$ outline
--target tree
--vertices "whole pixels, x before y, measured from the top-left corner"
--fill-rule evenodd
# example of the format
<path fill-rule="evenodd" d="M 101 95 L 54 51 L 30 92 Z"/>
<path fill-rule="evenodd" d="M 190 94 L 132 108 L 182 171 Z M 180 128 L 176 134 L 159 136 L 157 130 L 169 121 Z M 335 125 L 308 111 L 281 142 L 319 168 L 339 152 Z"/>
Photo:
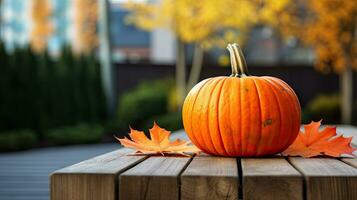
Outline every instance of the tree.
<path fill-rule="evenodd" d="M 110 36 L 109 27 L 110 17 L 109 19 L 110 14 L 109 5 L 109 0 L 101 0 L 98 5 L 99 15 L 99 41 L 100 39 L 99 54 L 101 67 L 100 68 L 103 91 L 105 95 L 106 99 L 107 113 L 110 117 L 114 116 L 115 109 L 114 86 L 113 74 L 112 63 L 112 59 Z"/>
<path fill-rule="evenodd" d="M 100 65 L 100 71 L 103 90 L 105 94 L 107 110 L 106 110 L 109 117 L 113 117 L 115 109 L 114 87 L 113 78 L 113 73 L 111 59 L 110 34 L 109 33 L 109 0 L 74 0 L 74 4 L 73 4 L 75 12 L 74 21 L 74 38 L 73 49 L 76 54 L 81 54 L 80 57 L 88 62 L 88 67 L 95 64 L 95 59 L 91 59 L 94 51 L 98 46 Z"/>
<path fill-rule="evenodd" d="M 98 0 L 74 0 L 73 3 L 75 16 L 74 17 L 74 40 L 73 47 L 75 52 L 81 54 L 87 54 L 92 52 L 98 46 L 97 31 L 96 27 L 98 20 Z"/>
<path fill-rule="evenodd" d="M 52 14 L 52 9 L 49 0 L 33 0 L 32 3 L 31 11 L 32 23 L 33 23 L 32 30 L 30 36 L 30 43 L 33 50 L 38 53 L 44 51 L 47 47 L 47 43 L 49 38 L 53 32 L 53 27 L 50 18 Z"/>
<path fill-rule="evenodd" d="M 333 71 L 340 75 L 341 105 L 342 123 L 351 123 L 353 90 L 352 81 L 352 69 L 357 69 L 357 1 L 325 0 L 307 0 L 297 1 L 288 0 L 291 2 L 285 5 L 285 13 L 276 13 L 276 23 L 284 35 L 295 35 L 305 44 L 314 48 L 315 52 L 315 65 L 318 70 L 325 72 Z"/>
<path fill-rule="evenodd" d="M 163 0 L 156 4 L 142 3 L 130 3 L 126 4 L 125 8 L 131 11 L 127 19 L 129 23 L 131 23 L 142 29 L 151 30 L 157 27 L 165 27 L 171 30 L 177 36 L 176 83 L 178 98 L 178 106 L 181 106 L 187 91 L 191 89 L 198 81 L 202 65 L 204 52 L 215 46 L 225 47 L 227 42 L 242 41 L 245 32 L 255 20 L 254 14 L 255 10 L 254 4 L 247 1 L 224 0 L 224 4 L 220 1 L 203 0 L 199 1 L 181 0 Z M 187 83 L 186 80 L 185 54 L 184 47 L 185 44 L 194 44 L 195 47 L 191 70 Z"/>

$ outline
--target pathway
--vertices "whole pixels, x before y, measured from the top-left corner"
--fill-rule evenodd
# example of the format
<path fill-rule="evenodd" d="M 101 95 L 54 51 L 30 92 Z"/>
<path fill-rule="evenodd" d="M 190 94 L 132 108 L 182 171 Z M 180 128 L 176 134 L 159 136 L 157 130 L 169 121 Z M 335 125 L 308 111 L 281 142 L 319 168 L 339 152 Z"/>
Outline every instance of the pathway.
<path fill-rule="evenodd" d="M 45 200 L 49 199 L 49 174 L 54 171 L 64 167 L 92 157 L 101 154 L 112 151 L 121 147 L 117 144 L 114 143 L 110 144 L 103 144 L 85 145 L 37 149 L 19 152 L 0 154 L 0 200 Z"/>

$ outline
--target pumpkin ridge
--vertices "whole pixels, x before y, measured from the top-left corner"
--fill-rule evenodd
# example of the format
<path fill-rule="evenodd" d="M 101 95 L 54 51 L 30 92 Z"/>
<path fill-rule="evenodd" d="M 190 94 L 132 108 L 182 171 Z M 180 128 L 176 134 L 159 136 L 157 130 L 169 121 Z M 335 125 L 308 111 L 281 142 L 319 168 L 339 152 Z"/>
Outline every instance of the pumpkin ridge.
<path fill-rule="evenodd" d="M 243 153 L 243 146 L 242 133 L 243 135 L 242 130 L 242 115 L 241 113 L 240 116 L 240 120 L 239 118 L 240 122 L 240 150 L 241 148 L 240 152 L 241 156 Z M 238 79 L 240 84 L 239 83 L 240 91 L 239 89 L 240 95 L 240 101 L 239 105 L 240 107 L 240 111 L 242 114 L 242 95 L 243 97 L 242 88 L 243 82 L 240 78 Z"/>
<path fill-rule="evenodd" d="M 202 121 L 201 123 L 198 127 L 199 132 L 200 133 L 195 135 L 199 136 L 199 137 L 198 141 L 202 141 L 201 142 L 205 148 L 205 152 L 206 151 L 211 154 L 216 152 L 216 150 L 213 145 L 213 143 L 211 147 L 209 141 L 206 141 L 205 137 L 202 134 L 202 130 L 203 130 L 201 125 L 202 125 Z M 203 92 L 201 90 L 205 90 L 203 89 L 213 83 L 215 79 L 213 78 L 212 77 L 201 89 L 200 91 L 201 92 L 196 94 L 197 97 L 196 98 L 195 104 L 196 104 L 200 96 L 201 95 L 199 94 Z M 194 123 L 193 119 L 192 121 L 191 119 L 191 124 Z M 193 105 L 193 109 L 195 106 L 196 105 Z M 208 134 L 210 135 L 209 132 Z M 194 134 L 193 132 L 192 134 Z M 210 94 L 211 96 L 211 93 Z"/>
<path fill-rule="evenodd" d="M 222 89 L 224 85 L 227 81 L 227 78 L 225 78 L 224 77 L 223 82 L 219 90 L 217 101 L 216 103 L 217 107 L 216 106 L 217 117 L 216 122 L 217 120 L 218 131 L 221 145 L 223 146 L 223 149 L 227 155 L 230 155 L 230 153 L 228 153 L 226 146 L 225 148 L 225 143 L 223 142 L 223 138 L 221 133 L 220 124 L 220 119 L 219 121 L 220 117 L 219 114 L 220 102 L 222 91 Z"/>
<path fill-rule="evenodd" d="M 234 118 L 230 118 L 230 123 L 233 124 L 238 124 L 236 129 L 234 130 L 238 132 L 237 133 L 235 136 L 234 142 L 235 148 L 235 155 L 237 155 L 241 154 L 241 136 L 240 138 L 241 130 L 241 111 L 240 113 L 241 106 L 239 106 L 239 112 L 233 112 L 236 115 L 234 119 L 236 120 L 231 120 Z M 235 92 L 239 94 L 239 98 L 234 97 L 233 93 L 230 94 L 230 100 L 232 99 L 232 95 L 235 102 L 236 104 L 230 104 L 230 110 L 236 110 L 235 109 L 235 107 L 232 108 L 232 106 L 240 105 L 241 104 L 241 100 L 240 85 L 241 84 L 240 79 L 236 80 L 234 78 L 231 82 L 233 83 L 231 84 L 236 84 L 235 91 Z M 230 113 L 230 117 L 232 117 L 232 111 Z M 238 121 L 239 119 L 239 123 Z M 239 92 L 236 92 L 237 91 Z"/>
<path fill-rule="evenodd" d="M 282 132 L 283 131 L 282 126 L 283 122 L 282 124 L 281 105 L 281 104 L 275 90 L 275 88 L 265 77 L 263 78 L 262 79 L 271 90 L 276 104 L 278 109 L 279 117 L 279 134 L 277 134 L 277 136 L 272 138 L 272 144 L 277 137 L 278 141 L 280 137 L 280 135 Z M 274 149 L 274 147 L 271 147 L 268 151 L 272 152 Z"/>
<path fill-rule="evenodd" d="M 275 97 L 277 101 L 280 115 L 280 129 L 279 133 L 275 139 L 277 139 L 278 143 L 280 144 L 281 140 L 280 142 L 282 136 L 281 135 L 284 131 L 284 129 L 282 125 L 283 123 L 284 118 L 290 118 L 284 112 L 284 115 L 285 117 L 282 116 L 282 104 L 281 97 L 277 94 L 277 90 L 276 85 L 268 78 L 270 77 L 264 77 L 264 81 L 265 79 L 269 85 L 270 86 Z"/>
<path fill-rule="evenodd" d="M 250 102 L 253 102 L 253 98 L 254 98 L 251 94 L 250 87 L 253 82 L 249 81 L 252 79 L 249 77 L 243 77 L 245 78 L 240 78 L 242 82 L 242 96 L 244 97 L 241 103 L 242 109 L 241 108 L 242 115 L 241 119 L 245 123 L 241 123 L 242 127 L 243 127 L 242 136 L 243 136 L 242 141 L 242 145 L 243 149 L 242 154 L 245 156 L 250 156 L 251 151 L 249 148 L 249 144 L 251 139 L 250 136 L 252 133 L 252 124 L 248 122 L 252 121 L 252 115 L 251 113 L 253 110 L 251 105 Z"/>
<path fill-rule="evenodd" d="M 292 90 L 285 82 L 275 78 L 271 77 L 268 78 L 277 84 L 283 87 L 284 87 L 288 86 L 289 91 L 290 90 L 288 94 L 287 92 L 287 95 L 290 100 L 290 102 L 297 102 L 293 100 L 295 99 L 294 98 L 298 99 L 295 93 Z M 297 132 L 294 136 L 294 134 L 290 134 L 290 137 L 285 147 L 286 148 L 294 141 L 298 132 L 297 130 Z M 301 113 L 296 109 L 298 105 L 299 106 L 301 105 L 299 104 L 295 104 L 293 109 L 296 113 L 293 114 L 292 117 L 297 116 L 295 115 L 299 114 L 299 120 L 301 120 Z M 293 131 L 294 129 L 294 120 L 291 120 L 292 125 L 291 128 Z"/>
<path fill-rule="evenodd" d="M 259 130 L 260 130 L 259 137 L 257 144 L 255 146 L 255 156 L 257 156 L 260 151 L 261 150 L 257 148 L 260 147 L 261 140 L 262 136 L 262 120 L 263 122 L 262 115 L 262 111 L 261 96 L 260 91 L 258 89 L 257 84 L 255 78 L 252 78 L 253 82 L 255 83 L 253 84 L 256 90 L 258 98 L 259 106 L 259 117 L 260 115 L 259 126 L 260 127 Z"/>
<path fill-rule="evenodd" d="M 220 153 L 217 149 L 213 141 L 212 136 L 210 129 L 209 116 L 210 118 L 209 113 L 212 96 L 213 93 L 218 84 L 222 79 L 213 79 L 211 82 L 213 85 L 210 91 L 209 90 L 209 95 L 207 105 L 204 114 L 206 120 L 205 123 L 203 123 L 205 127 L 205 131 L 206 129 L 209 137 L 202 137 L 204 142 L 206 140 L 204 138 L 206 138 L 207 142 L 209 143 L 211 147 L 214 151 L 214 154 L 220 154 Z M 217 81 L 214 81 L 215 80 Z"/>
<path fill-rule="evenodd" d="M 195 138 L 192 138 L 195 136 L 190 136 L 190 134 L 188 133 L 192 132 L 192 126 L 191 122 L 184 119 L 186 115 L 187 116 L 191 116 L 192 119 L 192 114 L 193 103 L 191 102 L 195 101 L 192 99 L 196 99 L 196 96 L 189 93 L 188 94 L 186 97 L 182 107 L 182 116 L 183 124 L 185 131 L 192 142 L 195 142 Z"/>
<path fill-rule="evenodd" d="M 281 86 L 281 85 L 269 77 L 265 77 L 266 80 L 271 84 L 274 91 L 274 93 L 278 94 L 275 92 L 279 91 L 279 86 Z M 291 112 L 285 112 L 287 113 L 286 117 L 287 116 L 285 120 L 288 120 L 288 123 L 284 123 L 287 124 L 287 127 L 291 127 L 287 130 L 291 131 L 293 123 Z M 278 142 L 279 144 L 283 143 L 283 139 L 282 134 L 284 134 L 284 131 L 280 131 L 279 134 L 279 138 Z M 291 100 L 289 95 L 283 95 L 285 96 L 284 100 L 287 96 L 289 100 Z M 277 94 L 278 100 L 280 97 L 280 99 L 282 98 L 281 94 L 279 97 Z M 287 143 L 286 141 L 285 144 L 286 144 L 289 143 L 290 137 Z M 283 113 L 281 112 L 281 108 L 279 105 L 280 109 L 280 113 Z M 287 134 L 286 132 L 285 134 Z M 285 146 L 287 145 L 283 145 Z M 281 150 L 283 150 L 282 148 Z"/>
<path fill-rule="evenodd" d="M 296 110 L 295 107 L 297 105 L 293 105 L 293 109 L 291 113 L 290 112 L 291 116 L 291 132 L 293 132 L 294 128 L 294 121 L 293 119 L 295 115 Z M 283 81 L 279 81 L 278 79 L 269 78 L 278 85 L 282 87 L 284 87 L 287 85 L 283 84 Z M 293 137 L 294 139 L 294 134 L 289 134 L 289 139 L 288 139 L 286 144 L 284 148 L 287 148 L 290 144 L 292 140 Z M 294 99 L 294 95 L 293 97 L 290 90 L 287 94 L 286 92 L 285 94 L 288 98 L 290 102 L 294 102 L 293 99 Z"/>
<path fill-rule="evenodd" d="M 190 116 L 189 127 L 190 127 L 190 131 L 193 132 L 192 123 L 193 122 L 192 117 L 193 116 L 192 113 L 194 106 L 194 105 L 196 102 L 198 95 L 201 92 L 202 88 L 213 78 L 208 78 L 210 79 L 205 79 L 207 80 L 203 83 L 202 84 L 200 88 L 198 89 L 197 93 L 198 94 L 193 96 L 194 98 L 194 99 L 190 101 L 191 105 L 190 109 L 188 109 L 188 114 L 189 112 L 188 116 Z M 196 134 L 190 133 L 192 134 L 188 134 L 190 135 L 188 136 L 193 138 L 192 141 L 194 141 L 196 146 L 201 149 L 203 148 L 201 146 L 198 141 L 197 143 L 197 139 L 195 135 Z"/>
<path fill-rule="evenodd" d="M 298 101 L 292 101 L 296 103 L 296 106 L 295 104 L 294 109 L 298 115 L 299 115 L 298 120 L 301 121 L 301 110 L 297 109 L 302 107 L 300 107 L 300 102 Z M 294 98 L 298 100 L 298 98 L 296 94 L 292 88 L 286 83 L 283 81 L 280 83 L 284 85 L 290 90 L 291 94 L 290 95 L 294 96 L 292 97 L 291 97 L 293 100 Z M 292 138 L 290 143 L 293 143 L 296 137 L 294 137 Z M 297 128 L 300 129 L 300 126 Z M 273 76 L 272 78 L 274 79 Z M 288 145 L 287 146 L 288 148 Z"/>
<path fill-rule="evenodd" d="M 218 155 L 221 154 L 221 149 L 222 149 L 223 153 L 227 154 L 227 153 L 224 146 L 223 143 L 219 130 L 219 125 L 217 124 L 219 134 L 218 134 L 220 141 L 219 140 L 220 146 L 223 146 L 223 148 L 219 149 L 221 148 L 217 148 L 217 145 L 216 145 L 212 136 L 210 124 L 210 120 L 209 120 L 211 116 L 210 115 L 210 106 L 208 106 L 207 109 L 206 113 L 207 119 L 207 129 L 209 136 L 210 139 L 213 147 Z M 213 97 L 212 96 L 218 85 L 225 80 L 225 77 L 221 79 L 218 79 L 211 91 L 208 102 L 208 105 L 210 105 Z M 220 89 L 219 87 L 219 93 L 220 91 L 221 87 Z M 218 97 L 215 98 L 219 98 L 219 95 Z M 215 121 L 217 121 L 216 119 Z M 218 114 L 217 115 L 218 117 Z"/>
<path fill-rule="evenodd" d="M 228 110 L 228 114 L 229 122 L 227 123 L 231 124 L 229 127 L 229 131 L 231 138 L 231 140 L 233 144 L 233 155 L 237 155 L 238 149 L 237 151 L 237 146 L 235 137 L 234 132 L 232 126 L 233 123 L 238 123 L 231 120 L 233 119 L 237 119 L 238 118 L 233 118 L 232 114 L 232 110 L 236 109 L 234 108 L 232 108 L 233 103 L 231 102 L 234 102 L 230 100 L 232 100 L 232 92 L 233 94 L 235 90 L 232 90 L 234 84 L 238 83 L 237 82 L 234 77 L 230 77 L 225 81 L 229 83 L 228 87 L 227 85 L 228 89 L 224 88 L 222 88 L 222 89 L 230 91 L 228 95 L 228 106 L 229 104 Z"/>
<path fill-rule="evenodd" d="M 258 96 L 255 90 L 254 82 L 253 77 L 243 77 L 245 78 L 241 78 L 243 83 L 244 83 L 243 90 L 242 94 L 243 92 L 244 97 L 242 105 L 243 107 L 241 111 L 243 114 L 242 113 L 242 118 L 244 123 L 242 123 L 243 131 L 243 148 L 244 152 L 242 154 L 245 156 L 254 156 L 255 152 L 254 150 L 255 150 L 254 144 L 257 140 L 259 136 L 258 136 L 257 132 L 258 134 L 260 127 L 257 126 L 256 122 L 260 120 L 260 116 L 256 115 L 256 110 L 260 105 L 258 101 Z"/>

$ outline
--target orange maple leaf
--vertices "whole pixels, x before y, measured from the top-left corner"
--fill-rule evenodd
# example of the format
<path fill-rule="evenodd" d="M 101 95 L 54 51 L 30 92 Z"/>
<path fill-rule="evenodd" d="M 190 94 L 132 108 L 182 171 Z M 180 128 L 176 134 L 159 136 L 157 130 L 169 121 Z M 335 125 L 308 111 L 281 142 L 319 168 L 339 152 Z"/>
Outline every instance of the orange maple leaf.
<path fill-rule="evenodd" d="M 304 125 L 305 133 L 300 131 L 296 139 L 293 144 L 286 149 L 282 154 L 286 156 L 293 156 L 312 157 L 321 155 L 325 155 L 333 157 L 339 157 L 343 154 L 349 154 L 355 156 L 351 153 L 357 149 L 351 146 L 352 137 L 345 138 L 341 135 L 337 135 L 336 131 L 336 127 L 327 127 L 323 130 L 319 131 L 321 124 L 321 120 L 318 122 L 312 122 L 308 125 Z"/>
<path fill-rule="evenodd" d="M 197 147 L 193 145 L 188 145 L 192 143 L 191 142 L 178 139 L 172 142 L 169 139 L 171 132 L 164 129 L 160 127 L 154 122 L 153 128 L 149 129 L 150 133 L 151 140 L 147 137 L 143 131 L 138 131 L 131 128 L 129 135 L 132 140 L 125 137 L 121 139 L 114 136 L 123 146 L 137 150 L 135 154 L 140 155 L 163 154 L 161 155 L 168 154 L 178 154 L 188 156 L 190 155 L 185 153 L 191 153 L 198 154 L 201 150 L 197 148 Z"/>

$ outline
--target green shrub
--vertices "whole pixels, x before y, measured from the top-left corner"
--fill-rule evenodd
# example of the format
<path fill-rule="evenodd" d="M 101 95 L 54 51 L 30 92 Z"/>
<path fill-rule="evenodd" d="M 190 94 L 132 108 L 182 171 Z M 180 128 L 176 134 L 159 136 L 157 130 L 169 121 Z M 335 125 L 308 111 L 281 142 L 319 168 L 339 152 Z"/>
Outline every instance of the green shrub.
<path fill-rule="evenodd" d="M 153 126 L 153 122 L 156 121 L 159 126 L 166 129 L 166 130 L 173 131 L 178 130 L 183 128 L 182 121 L 182 116 L 181 112 L 176 112 L 172 113 L 168 113 L 163 115 L 158 116 L 155 118 L 150 119 L 146 121 L 146 126 L 147 128 L 151 128 Z"/>
<path fill-rule="evenodd" d="M 140 129 L 144 127 L 147 120 L 152 118 L 156 116 L 162 115 L 168 112 L 169 105 L 168 101 L 170 93 L 173 87 L 173 80 L 165 80 L 150 82 L 144 82 L 132 91 L 123 94 L 120 100 L 118 107 L 118 117 L 122 124 L 126 127 L 130 125 L 134 128 Z"/>
<path fill-rule="evenodd" d="M 53 129 L 50 130 L 45 133 L 45 137 L 47 141 L 51 144 L 58 145 L 85 144 L 90 143 L 96 143 L 101 141 L 103 134 L 103 130 L 102 126 L 94 124 L 81 124 L 74 126 L 70 126 Z"/>
<path fill-rule="evenodd" d="M 105 119 L 105 103 L 101 85 L 100 67 L 94 54 L 74 56 L 70 47 L 64 47 L 60 56 L 55 58 L 50 56 L 47 51 L 37 54 L 32 51 L 30 47 L 16 48 L 11 52 L 6 52 L 0 41 L 0 64 L 1 68 L 0 79 L 0 130 L 30 129 L 35 130 L 41 136 L 46 130 L 60 126 L 64 126 L 73 125 L 82 122 L 97 122 Z"/>
<path fill-rule="evenodd" d="M 0 133 L 0 151 L 12 151 L 28 149 L 33 147 L 37 145 L 38 141 L 38 139 L 36 135 L 33 131 L 29 130 L 15 130 L 17 131 L 12 131 L 4 132 Z"/>
<path fill-rule="evenodd" d="M 334 124 L 341 123 L 340 97 L 336 94 L 323 94 L 319 95 L 309 102 L 307 106 L 302 110 L 302 122 L 305 123 L 310 123 L 311 120 L 318 120 L 323 119 L 324 124 L 325 123 L 330 123 Z M 353 101 L 352 116 L 352 123 L 353 125 L 357 125 L 357 101 L 355 101 L 354 103 Z"/>
<path fill-rule="evenodd" d="M 308 104 L 305 110 L 304 111 L 305 119 L 302 120 L 307 120 L 308 122 L 312 120 L 316 121 L 322 119 L 323 119 L 324 123 L 340 123 L 341 118 L 340 113 L 340 99 L 339 95 L 333 94 L 322 94 L 317 96 L 312 100 Z"/>
<path fill-rule="evenodd" d="M 114 119 L 112 120 L 110 120 L 104 123 L 103 122 L 104 133 L 109 136 L 111 137 L 113 135 L 123 135 L 127 133 L 129 126 L 129 124 L 124 124 L 122 120 Z"/>

